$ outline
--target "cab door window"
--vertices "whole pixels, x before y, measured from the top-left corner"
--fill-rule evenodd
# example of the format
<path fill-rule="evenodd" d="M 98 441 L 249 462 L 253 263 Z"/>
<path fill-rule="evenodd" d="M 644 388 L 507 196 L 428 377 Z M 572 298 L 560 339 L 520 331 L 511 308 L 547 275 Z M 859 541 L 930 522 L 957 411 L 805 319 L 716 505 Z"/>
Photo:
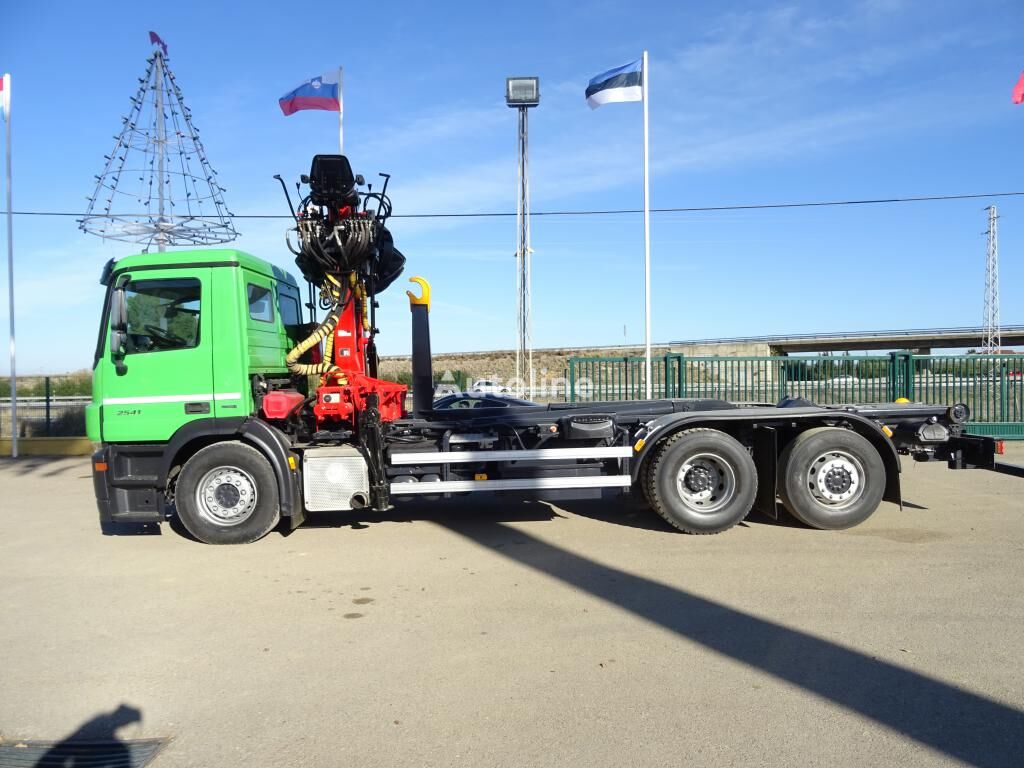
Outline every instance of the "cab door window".
<path fill-rule="evenodd" d="M 278 289 L 278 308 L 283 326 L 287 335 L 292 338 L 297 338 L 300 332 L 301 320 L 298 296 L 279 284 Z"/>
<path fill-rule="evenodd" d="M 264 322 L 273 322 L 274 318 L 274 314 L 272 296 L 270 288 L 260 285 L 249 283 L 247 287 L 249 311 L 249 315 L 253 319 Z"/>
<path fill-rule="evenodd" d="M 125 288 L 127 316 L 127 354 L 135 354 L 197 347 L 199 343 L 201 292 L 199 279 L 156 279 L 132 281 Z"/>

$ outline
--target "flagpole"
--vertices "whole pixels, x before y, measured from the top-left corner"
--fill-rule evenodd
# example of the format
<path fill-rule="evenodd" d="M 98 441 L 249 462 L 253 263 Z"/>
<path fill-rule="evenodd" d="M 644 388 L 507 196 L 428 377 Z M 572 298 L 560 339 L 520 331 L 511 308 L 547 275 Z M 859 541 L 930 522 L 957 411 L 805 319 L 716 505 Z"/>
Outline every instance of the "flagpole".
<path fill-rule="evenodd" d="M 11 79 L 9 75 L 4 75 L 3 97 L 5 104 L 4 112 L 6 140 L 6 202 L 9 298 L 9 324 L 11 423 L 11 458 L 18 458 L 17 397 L 17 391 L 15 361 L 15 327 L 13 258 L 12 174 L 11 147 L 11 95 L 10 91 Z"/>
<path fill-rule="evenodd" d="M 644 249 L 645 333 L 645 390 L 647 399 L 652 399 L 653 392 L 651 346 L 651 300 L 650 277 L 650 223 L 649 200 L 649 133 L 648 100 L 649 84 L 648 53 L 645 49 L 642 58 L 642 73 L 641 77 L 643 116 L 643 184 L 644 224 Z"/>
<path fill-rule="evenodd" d="M 338 81 L 339 118 L 339 124 L 338 128 L 339 132 L 339 154 L 344 154 L 343 143 L 343 67 L 339 67 L 338 72 L 339 76 Z"/>

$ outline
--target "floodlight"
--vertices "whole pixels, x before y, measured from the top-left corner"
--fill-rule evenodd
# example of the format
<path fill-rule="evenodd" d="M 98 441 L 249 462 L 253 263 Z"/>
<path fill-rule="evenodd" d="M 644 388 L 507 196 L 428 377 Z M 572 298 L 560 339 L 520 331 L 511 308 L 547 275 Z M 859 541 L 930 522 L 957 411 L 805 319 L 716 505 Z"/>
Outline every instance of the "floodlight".
<path fill-rule="evenodd" d="M 506 100 L 507 106 L 517 108 L 524 108 L 538 106 L 540 97 L 538 77 L 508 77 L 506 81 Z"/>

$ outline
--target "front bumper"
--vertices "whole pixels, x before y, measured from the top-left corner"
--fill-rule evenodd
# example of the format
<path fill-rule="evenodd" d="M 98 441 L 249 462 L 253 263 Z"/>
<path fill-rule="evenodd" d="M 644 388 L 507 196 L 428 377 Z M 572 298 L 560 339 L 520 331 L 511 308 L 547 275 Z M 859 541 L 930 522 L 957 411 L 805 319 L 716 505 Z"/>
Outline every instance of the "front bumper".
<path fill-rule="evenodd" d="M 151 446 L 118 446 L 104 445 L 92 455 L 92 468 L 94 491 L 101 523 L 142 523 L 161 522 L 165 517 L 165 506 L 166 498 L 158 475 L 153 471 L 155 464 L 154 458 L 160 454 Z"/>

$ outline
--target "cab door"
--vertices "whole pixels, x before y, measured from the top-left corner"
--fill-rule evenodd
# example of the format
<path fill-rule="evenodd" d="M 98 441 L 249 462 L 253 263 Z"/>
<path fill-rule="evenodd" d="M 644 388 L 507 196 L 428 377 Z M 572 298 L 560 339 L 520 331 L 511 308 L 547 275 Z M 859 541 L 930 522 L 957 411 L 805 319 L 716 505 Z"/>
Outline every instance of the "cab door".
<path fill-rule="evenodd" d="M 245 270 L 243 274 L 248 307 L 246 326 L 248 357 L 248 370 L 253 373 L 277 373 L 283 370 L 285 349 L 280 335 L 278 319 L 276 315 L 272 280 L 266 276 Z"/>
<path fill-rule="evenodd" d="M 212 353 L 211 268 L 199 268 L 186 271 L 178 269 L 136 270 L 119 277 L 116 285 L 123 291 L 124 333 L 113 333 L 108 318 L 106 351 L 101 361 L 103 389 L 100 405 L 102 438 L 104 442 L 160 442 L 168 440 L 175 431 L 187 422 L 212 417 L 214 398 Z"/>

